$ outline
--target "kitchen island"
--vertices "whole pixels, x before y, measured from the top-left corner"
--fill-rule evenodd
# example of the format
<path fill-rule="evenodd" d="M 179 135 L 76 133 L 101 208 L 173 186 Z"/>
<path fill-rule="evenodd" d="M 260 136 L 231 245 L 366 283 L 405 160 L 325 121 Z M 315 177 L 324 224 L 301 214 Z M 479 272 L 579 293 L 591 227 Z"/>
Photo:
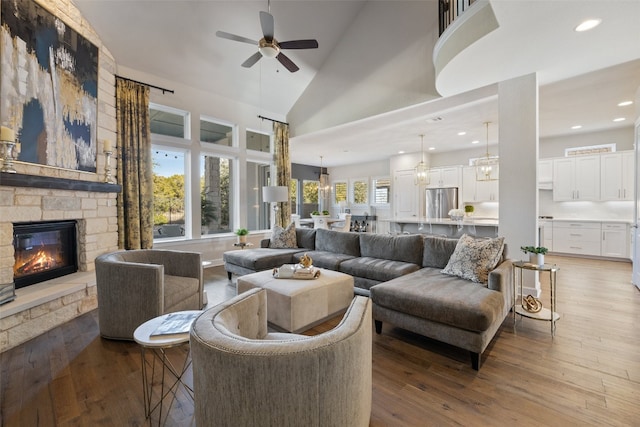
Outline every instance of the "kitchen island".
<path fill-rule="evenodd" d="M 498 234 L 498 219 L 492 218 L 470 217 L 466 217 L 461 221 L 454 221 L 449 218 L 425 219 L 421 220 L 414 218 L 388 218 L 384 219 L 380 218 L 377 220 L 391 223 L 389 227 L 391 233 L 408 234 L 428 234 L 441 235 L 451 237 L 458 237 L 465 233 L 476 236 L 485 237 L 496 237 Z"/>

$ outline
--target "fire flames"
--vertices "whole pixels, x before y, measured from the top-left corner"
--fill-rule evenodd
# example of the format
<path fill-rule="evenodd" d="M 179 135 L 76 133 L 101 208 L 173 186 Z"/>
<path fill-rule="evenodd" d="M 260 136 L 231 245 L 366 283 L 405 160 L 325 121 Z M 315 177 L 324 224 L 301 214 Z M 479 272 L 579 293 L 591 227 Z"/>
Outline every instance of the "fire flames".
<path fill-rule="evenodd" d="M 28 254 L 26 260 L 22 261 L 17 260 L 14 266 L 14 277 L 17 277 L 32 274 L 58 267 L 58 261 L 52 255 L 48 253 L 44 247 L 43 247 L 34 254 Z"/>

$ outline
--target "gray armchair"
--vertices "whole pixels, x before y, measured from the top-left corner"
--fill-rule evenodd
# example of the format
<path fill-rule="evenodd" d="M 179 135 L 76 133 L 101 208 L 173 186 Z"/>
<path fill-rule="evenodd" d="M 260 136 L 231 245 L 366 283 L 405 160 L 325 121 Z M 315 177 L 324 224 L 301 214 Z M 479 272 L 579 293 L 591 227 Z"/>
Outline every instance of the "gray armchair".
<path fill-rule="evenodd" d="M 372 346 L 371 303 L 367 297 L 355 297 L 339 325 L 327 332 L 316 336 L 308 336 L 285 333 L 269 333 L 267 327 L 266 290 L 256 288 L 241 294 L 204 312 L 194 322 L 190 333 L 195 399 L 195 418 L 197 426 L 369 426 L 371 410 Z"/>
<path fill-rule="evenodd" d="M 138 250 L 120 251 L 102 255 L 95 259 L 100 335 L 105 338 L 128 340 L 132 340 L 134 330 L 145 321 L 166 313 L 187 310 L 200 310 L 203 306 L 203 285 L 201 255 L 197 253 L 165 250 Z"/>

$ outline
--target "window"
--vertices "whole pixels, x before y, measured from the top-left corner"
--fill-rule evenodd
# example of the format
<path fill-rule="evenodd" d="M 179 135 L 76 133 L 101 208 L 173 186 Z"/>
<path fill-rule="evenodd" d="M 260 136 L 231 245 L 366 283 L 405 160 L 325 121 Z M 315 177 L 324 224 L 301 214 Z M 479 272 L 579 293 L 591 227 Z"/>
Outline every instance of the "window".
<path fill-rule="evenodd" d="M 368 180 L 364 179 L 356 179 L 352 181 L 353 195 L 353 203 L 357 205 L 364 205 L 368 204 Z"/>
<path fill-rule="evenodd" d="M 181 138 L 189 138 L 189 113 L 181 110 L 156 104 L 150 103 L 149 111 L 150 119 L 150 125 L 151 133 Z"/>
<path fill-rule="evenodd" d="M 153 212 L 154 228 L 154 239 L 163 239 L 181 237 L 186 235 L 185 208 L 186 204 L 185 195 L 185 151 L 162 147 L 155 145 L 152 149 L 153 175 L 154 213 Z"/>
<path fill-rule="evenodd" d="M 390 204 L 390 194 L 391 182 L 390 178 L 377 178 L 373 180 L 373 194 L 374 198 L 373 203 L 377 205 Z"/>
<path fill-rule="evenodd" d="M 310 216 L 311 212 L 318 210 L 318 195 L 319 181 L 303 180 L 302 185 L 302 195 L 301 195 L 303 204 L 302 208 L 301 217 L 306 217 Z"/>
<path fill-rule="evenodd" d="M 347 202 L 348 198 L 348 189 L 347 182 L 338 181 L 333 183 L 334 200 L 334 204 L 338 205 L 341 202 Z"/>
<path fill-rule="evenodd" d="M 229 125 L 216 122 L 205 118 L 200 118 L 200 141 L 226 146 L 233 146 L 233 127 Z"/>
<path fill-rule="evenodd" d="M 231 177 L 232 161 L 226 158 L 217 157 L 213 155 L 202 155 L 200 158 L 200 169 L 201 173 L 200 180 L 201 220 L 201 235 L 225 233 L 229 232 L 233 230 L 233 225 L 231 222 Z"/>
<path fill-rule="evenodd" d="M 246 135 L 246 145 L 247 149 L 252 150 L 263 152 L 270 153 L 270 145 L 271 139 L 270 135 L 247 130 Z"/>
<path fill-rule="evenodd" d="M 268 185 L 269 177 L 269 165 L 247 161 L 246 182 L 247 216 L 247 222 L 246 227 L 249 231 L 270 229 L 269 205 L 262 202 L 262 187 Z"/>

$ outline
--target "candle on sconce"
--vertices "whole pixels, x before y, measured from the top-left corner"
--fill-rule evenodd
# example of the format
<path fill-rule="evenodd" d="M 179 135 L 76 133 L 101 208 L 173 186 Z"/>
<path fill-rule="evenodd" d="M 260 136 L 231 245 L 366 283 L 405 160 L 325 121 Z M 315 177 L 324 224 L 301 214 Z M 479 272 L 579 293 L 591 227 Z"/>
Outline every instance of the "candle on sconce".
<path fill-rule="evenodd" d="M 3 141 L 14 142 L 15 140 L 15 134 L 14 130 L 4 126 L 3 126 L 1 127 L 0 128 L 0 140 Z"/>
<path fill-rule="evenodd" d="M 14 148 L 15 156 L 17 157 L 21 151 L 21 144 L 20 142 L 16 142 Z"/>
<path fill-rule="evenodd" d="M 111 152 L 113 151 L 112 142 L 109 140 L 104 140 L 103 143 L 103 151 L 106 152 Z"/>

